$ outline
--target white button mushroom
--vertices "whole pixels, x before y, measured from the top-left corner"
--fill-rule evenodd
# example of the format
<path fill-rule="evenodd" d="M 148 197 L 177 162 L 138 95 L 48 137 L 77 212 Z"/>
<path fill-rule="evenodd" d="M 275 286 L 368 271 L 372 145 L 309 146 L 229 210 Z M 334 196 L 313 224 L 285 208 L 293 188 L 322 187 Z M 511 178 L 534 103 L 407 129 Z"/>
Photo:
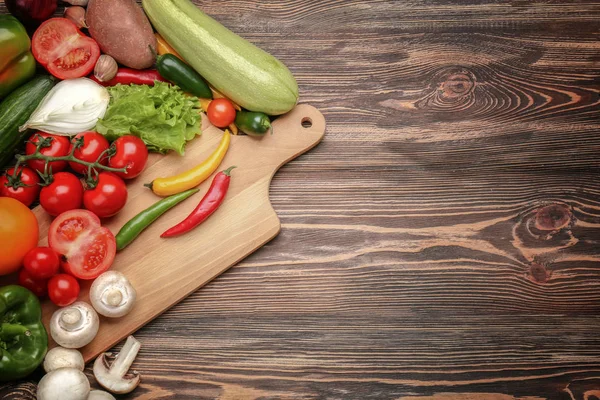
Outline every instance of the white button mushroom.
<path fill-rule="evenodd" d="M 71 368 L 59 368 L 47 374 L 40 380 L 37 391 L 37 400 L 86 400 L 90 391 L 90 384 L 85 374 L 77 369 Z"/>
<path fill-rule="evenodd" d="M 91 304 L 99 314 L 107 317 L 114 318 L 122 317 L 130 312 L 136 300 L 136 292 L 126 277 L 122 273 L 115 271 L 107 271 L 96 278 L 91 286 L 89 295 Z"/>
<path fill-rule="evenodd" d="M 123 394 L 133 391 L 140 383 L 140 375 L 135 371 L 129 374 L 128 371 L 136 356 L 141 346 L 140 342 L 136 340 L 133 336 L 129 336 L 119 354 L 113 358 L 111 353 L 103 353 L 96 359 L 93 368 L 94 375 L 98 383 L 104 388 L 112 393 Z M 110 361 L 114 358 L 114 363 Z"/>
<path fill-rule="evenodd" d="M 45 357 L 43 365 L 44 369 L 47 373 L 60 368 L 74 368 L 83 371 L 85 367 L 84 359 L 79 351 L 62 347 L 56 347 L 50 350 L 49 350 Z"/>
<path fill-rule="evenodd" d="M 88 304 L 82 301 L 78 301 L 65 308 L 58 309 L 52 316 L 50 322 L 50 329 L 51 335 L 55 342 L 61 346 L 67 348 L 80 348 L 88 344 L 93 340 L 97 333 L 99 328 L 99 317 L 93 308 Z"/>
<path fill-rule="evenodd" d="M 113 396 L 107 392 L 99 390 L 94 390 L 89 393 L 87 400 L 116 400 L 114 396 Z"/>

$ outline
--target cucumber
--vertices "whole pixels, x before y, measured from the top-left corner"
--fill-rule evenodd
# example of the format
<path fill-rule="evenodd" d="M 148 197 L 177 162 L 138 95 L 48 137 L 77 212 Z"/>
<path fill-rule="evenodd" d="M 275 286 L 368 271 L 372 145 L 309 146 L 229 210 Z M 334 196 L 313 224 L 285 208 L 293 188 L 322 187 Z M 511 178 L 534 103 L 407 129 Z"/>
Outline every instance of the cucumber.
<path fill-rule="evenodd" d="M 152 24 L 162 37 L 204 78 L 220 92 L 244 108 L 252 111 L 263 112 L 270 115 L 279 115 L 290 111 L 298 102 L 298 85 L 288 68 L 279 60 L 231 31 L 204 13 L 189 0 L 142 0 L 143 7 Z"/>
<path fill-rule="evenodd" d="M 16 150 L 20 148 L 29 134 L 27 131 L 23 132 L 19 132 L 19 127 L 25 123 L 41 101 L 54 85 L 55 83 L 54 79 L 48 76 L 36 76 L 32 80 L 16 89 L 7 96 L 0 104 L 0 168 L 13 159 Z"/>

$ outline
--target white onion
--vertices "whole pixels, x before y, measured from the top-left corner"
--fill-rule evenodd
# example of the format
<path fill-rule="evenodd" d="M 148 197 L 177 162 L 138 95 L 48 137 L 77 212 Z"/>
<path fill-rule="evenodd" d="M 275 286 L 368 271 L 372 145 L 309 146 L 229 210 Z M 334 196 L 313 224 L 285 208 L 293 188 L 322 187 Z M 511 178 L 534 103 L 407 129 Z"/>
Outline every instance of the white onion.
<path fill-rule="evenodd" d="M 60 82 L 46 95 L 25 124 L 19 128 L 19 132 L 28 129 L 33 129 L 64 136 L 70 136 L 94 128 L 99 118 L 103 117 L 108 106 L 110 96 L 106 88 L 87 78 L 79 78 L 75 79 L 65 80 Z"/>

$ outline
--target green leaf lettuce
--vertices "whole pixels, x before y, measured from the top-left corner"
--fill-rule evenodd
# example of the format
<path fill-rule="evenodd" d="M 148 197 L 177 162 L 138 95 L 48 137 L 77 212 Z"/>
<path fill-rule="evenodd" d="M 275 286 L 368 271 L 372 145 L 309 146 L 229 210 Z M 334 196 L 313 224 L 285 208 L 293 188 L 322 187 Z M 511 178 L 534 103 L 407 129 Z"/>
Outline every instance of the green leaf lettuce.
<path fill-rule="evenodd" d="M 163 153 L 173 149 L 183 156 L 186 142 L 193 139 L 196 135 L 201 133 L 201 109 L 197 98 L 185 95 L 177 86 L 173 86 L 167 83 L 157 81 L 153 87 L 146 85 L 118 85 L 108 88 L 111 98 L 107 111 L 103 119 L 99 120 L 95 129 L 110 141 L 125 135 L 132 134 L 141 138 L 147 145 L 149 150 Z"/>

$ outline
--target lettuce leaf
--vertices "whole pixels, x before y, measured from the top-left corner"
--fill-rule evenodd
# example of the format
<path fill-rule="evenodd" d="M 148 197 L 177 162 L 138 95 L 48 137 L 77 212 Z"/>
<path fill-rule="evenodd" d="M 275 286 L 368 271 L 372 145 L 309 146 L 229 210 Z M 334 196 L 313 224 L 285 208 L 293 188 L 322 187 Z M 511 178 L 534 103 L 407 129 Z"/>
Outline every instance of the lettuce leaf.
<path fill-rule="evenodd" d="M 111 98 L 106 114 L 96 125 L 96 130 L 105 136 L 111 141 L 125 135 L 132 134 L 141 138 L 146 144 L 150 150 L 163 153 L 174 150 L 183 156 L 186 142 L 193 139 L 196 135 L 201 133 L 201 107 L 197 98 L 185 95 L 177 86 L 173 86 L 167 83 L 157 81 L 153 87 L 146 85 L 118 85 L 108 88 Z"/>

